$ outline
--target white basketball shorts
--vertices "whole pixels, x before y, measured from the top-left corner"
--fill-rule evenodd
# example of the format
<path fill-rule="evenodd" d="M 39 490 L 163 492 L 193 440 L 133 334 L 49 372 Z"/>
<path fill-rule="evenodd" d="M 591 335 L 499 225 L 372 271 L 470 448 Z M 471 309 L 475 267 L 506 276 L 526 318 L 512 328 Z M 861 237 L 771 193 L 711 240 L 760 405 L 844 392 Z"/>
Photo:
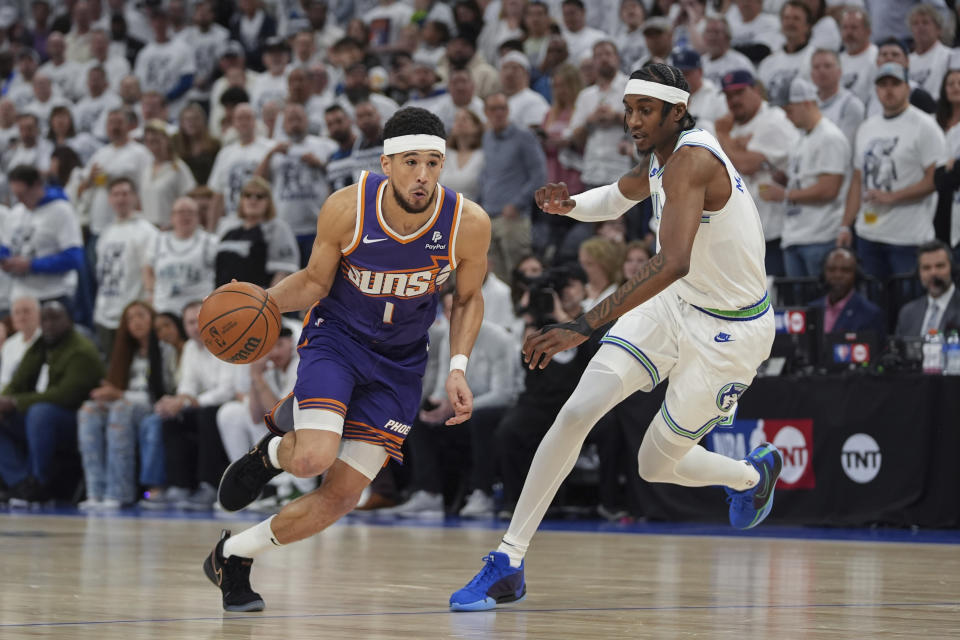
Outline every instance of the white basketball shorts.
<path fill-rule="evenodd" d="M 669 377 L 670 383 L 660 414 L 670 431 L 666 435 L 679 442 L 698 441 L 719 423 L 732 420 L 739 398 L 751 383 L 759 366 L 769 355 L 775 332 L 773 312 L 767 297 L 748 308 L 729 312 L 695 307 L 667 290 L 621 317 L 602 340 L 601 352 L 596 355 L 595 360 L 635 364 L 632 371 L 618 371 L 625 366 L 620 363 L 615 369 L 624 381 L 624 396 L 639 390 L 649 391 Z M 613 347 L 626 352 L 633 360 L 604 357 Z"/>

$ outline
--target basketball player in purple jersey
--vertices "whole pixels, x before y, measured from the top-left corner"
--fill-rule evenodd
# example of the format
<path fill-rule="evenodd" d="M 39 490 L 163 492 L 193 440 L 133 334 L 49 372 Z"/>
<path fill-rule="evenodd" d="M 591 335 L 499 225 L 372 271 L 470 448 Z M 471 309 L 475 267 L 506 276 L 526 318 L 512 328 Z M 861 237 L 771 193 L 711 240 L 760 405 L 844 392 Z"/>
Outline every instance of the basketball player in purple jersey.
<path fill-rule="evenodd" d="M 259 611 L 265 607 L 261 596 L 253 591 L 248 580 L 253 557 L 268 549 L 302 540 L 323 530 L 355 507 L 362 492 L 390 457 L 402 463 L 401 447 L 419 408 L 428 344 L 428 329 L 436 317 L 439 287 L 457 270 L 454 304 L 450 321 L 450 370 L 446 386 L 455 414 L 446 424 L 459 424 L 470 418 L 473 399 L 464 374 L 483 316 L 482 286 L 490 237 L 490 219 L 479 206 L 437 183 L 445 157 L 444 126 L 434 114 L 416 107 L 399 110 L 384 126 L 384 153 L 381 157 L 382 175 L 363 172 L 358 182 L 331 195 L 319 211 L 316 237 L 308 265 L 267 291 L 283 312 L 309 309 L 300 340 L 298 379 L 292 394 L 280 402 L 266 418 L 272 432 L 226 470 L 219 486 L 219 502 L 230 512 L 251 504 L 269 480 L 284 470 L 298 477 L 326 476 L 319 488 L 287 505 L 276 515 L 232 537 L 227 530 L 202 564 L 207 577 L 221 589 L 225 611 Z"/>

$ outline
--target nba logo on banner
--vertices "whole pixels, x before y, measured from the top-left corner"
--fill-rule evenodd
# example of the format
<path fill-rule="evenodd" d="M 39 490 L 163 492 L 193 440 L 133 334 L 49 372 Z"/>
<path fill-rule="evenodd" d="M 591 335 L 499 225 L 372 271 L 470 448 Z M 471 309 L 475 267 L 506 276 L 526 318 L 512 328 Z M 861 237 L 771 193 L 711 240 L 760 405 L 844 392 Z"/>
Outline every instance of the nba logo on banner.
<path fill-rule="evenodd" d="M 778 448 L 783 457 L 783 469 L 777 484 L 777 489 L 815 489 L 815 477 L 813 465 L 813 421 L 809 419 L 775 420 L 748 420 L 736 419 L 730 428 L 718 429 L 710 433 L 705 444 L 710 450 L 732 458 L 741 459 L 762 442 L 771 442 Z"/>

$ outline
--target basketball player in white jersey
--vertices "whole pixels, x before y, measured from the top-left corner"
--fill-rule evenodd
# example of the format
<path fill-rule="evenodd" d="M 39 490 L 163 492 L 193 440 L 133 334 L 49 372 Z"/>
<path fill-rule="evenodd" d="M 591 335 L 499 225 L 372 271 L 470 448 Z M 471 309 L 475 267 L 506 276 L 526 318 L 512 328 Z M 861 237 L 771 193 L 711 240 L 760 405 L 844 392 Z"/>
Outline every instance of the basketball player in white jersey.
<path fill-rule="evenodd" d="M 537 204 L 545 211 L 587 222 L 615 219 L 649 196 L 659 225 L 656 254 L 640 271 L 590 311 L 569 323 L 548 326 L 524 342 L 524 358 L 530 367 L 545 367 L 554 355 L 586 341 L 595 329 L 616 320 L 574 391 L 538 448 L 507 532 L 499 548 L 485 557 L 485 566 L 473 580 L 450 597 L 453 611 L 483 610 L 522 599 L 526 594 L 523 559 L 530 541 L 563 479 L 568 475 L 592 426 L 608 411 L 637 390 L 649 391 L 666 378 L 671 380 L 662 408 L 649 426 L 638 453 L 638 471 L 645 480 L 691 486 L 724 485 L 729 495 L 731 525 L 742 529 L 758 525 L 770 511 L 776 481 L 782 466 L 781 454 L 765 442 L 740 461 L 708 451 L 696 443 L 716 425 L 733 419 L 738 400 L 769 353 L 774 335 L 774 321 L 765 287 L 764 253 L 765 243 L 757 210 L 738 173 L 711 134 L 696 128 L 686 109 L 690 91 L 680 70 L 663 64 L 653 64 L 633 73 L 624 94 L 625 122 L 641 154 L 651 153 L 649 166 L 639 166 L 615 183 L 570 197 L 564 184 L 550 184 L 536 191 Z"/>

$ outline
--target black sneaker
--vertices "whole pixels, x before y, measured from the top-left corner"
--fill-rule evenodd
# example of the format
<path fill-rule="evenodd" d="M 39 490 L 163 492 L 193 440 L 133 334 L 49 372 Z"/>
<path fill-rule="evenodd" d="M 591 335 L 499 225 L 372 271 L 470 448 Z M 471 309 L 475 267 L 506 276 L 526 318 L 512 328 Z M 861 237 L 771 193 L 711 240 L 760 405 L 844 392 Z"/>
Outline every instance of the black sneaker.
<path fill-rule="evenodd" d="M 223 555 L 223 547 L 225 542 L 231 535 L 230 530 L 222 530 L 219 542 L 203 562 L 203 570 L 208 579 L 221 590 L 224 611 L 243 612 L 261 611 L 265 608 L 265 604 L 261 596 L 252 590 L 249 579 L 253 559 L 235 556 L 226 559 Z"/>
<path fill-rule="evenodd" d="M 10 490 L 8 501 L 11 507 L 27 507 L 33 504 L 41 504 L 50 500 L 52 496 L 48 488 L 42 485 L 36 478 L 29 476 Z"/>
<path fill-rule="evenodd" d="M 270 440 L 277 436 L 268 433 L 246 454 L 232 463 L 225 471 L 221 479 L 217 499 L 226 511 L 237 511 L 247 506 L 257 499 L 265 485 L 273 478 L 282 472 L 270 463 L 267 447 Z"/>

